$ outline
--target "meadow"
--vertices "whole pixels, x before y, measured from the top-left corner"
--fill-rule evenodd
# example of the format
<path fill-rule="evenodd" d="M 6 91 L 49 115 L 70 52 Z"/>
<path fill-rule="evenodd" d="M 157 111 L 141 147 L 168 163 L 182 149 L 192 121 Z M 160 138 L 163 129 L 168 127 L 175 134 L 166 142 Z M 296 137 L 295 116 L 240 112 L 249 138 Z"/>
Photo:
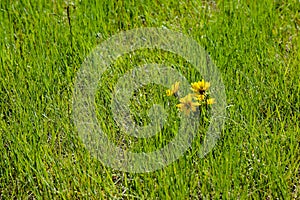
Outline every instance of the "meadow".
<path fill-rule="evenodd" d="M 117 1 L 93 0 L 89 1 L 79 0 L 67 1 L 59 0 L 45 1 L 41 0 L 33 1 L 20 0 L 16 1 L 2 0 L 0 6 L 0 159 L 0 199 L 300 199 L 300 66 L 299 32 L 300 24 L 300 2 L 296 0 L 235 1 L 207 0 L 172 1 L 162 0 L 127 0 Z M 216 146 L 203 158 L 198 156 L 199 151 L 208 120 L 199 132 L 189 149 L 176 161 L 156 171 L 141 173 L 134 173 L 113 169 L 92 155 L 83 143 L 74 124 L 72 100 L 77 73 L 88 55 L 100 44 L 119 32 L 143 27 L 158 27 L 182 33 L 196 40 L 207 52 L 220 72 L 225 88 L 227 106 L 225 124 Z M 152 104 L 165 104 L 169 102 L 171 106 L 166 106 L 169 117 L 163 131 L 153 137 L 146 139 L 135 138 L 122 133 L 114 121 L 109 105 L 112 97 L 112 91 L 120 76 L 137 66 L 148 63 L 163 63 L 172 66 L 187 78 L 190 83 L 201 80 L 201 74 L 197 73 L 187 61 L 177 55 L 157 49 L 143 49 L 124 55 L 116 61 L 111 69 L 104 72 L 99 82 L 95 101 L 99 126 L 117 146 L 137 152 L 146 152 L 162 148 L 176 134 L 178 118 L 175 98 L 165 96 L 166 88 L 155 84 L 142 87 L 136 92 L 131 100 L 130 109 L 134 120 L 141 125 L 149 124 L 147 113 Z"/>

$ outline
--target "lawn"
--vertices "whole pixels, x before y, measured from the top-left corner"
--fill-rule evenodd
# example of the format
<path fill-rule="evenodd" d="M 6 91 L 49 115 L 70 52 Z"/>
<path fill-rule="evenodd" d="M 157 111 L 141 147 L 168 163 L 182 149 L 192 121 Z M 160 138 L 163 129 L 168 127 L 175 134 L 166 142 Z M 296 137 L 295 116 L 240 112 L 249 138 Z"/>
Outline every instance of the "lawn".
<path fill-rule="evenodd" d="M 46 1 L 15 1 L 1 0 L 0 5 L 0 63 L 0 199 L 300 199 L 300 193 L 300 48 L 299 32 L 300 26 L 300 4 L 299 0 L 232 1 L 194 0 L 174 2 L 165 0 L 106 1 L 102 0 Z M 76 84 L 83 65 L 92 52 L 115 35 L 126 31 L 147 27 L 154 27 L 179 33 L 193 39 L 206 51 L 217 68 L 224 87 L 226 99 L 215 98 L 215 104 L 204 107 L 207 115 L 196 113 L 200 125 L 190 146 L 178 158 L 158 169 L 138 173 L 115 168 L 95 156 L 85 144 L 76 122 L 81 113 L 75 112 Z M 161 149 L 177 136 L 182 113 L 176 106 L 179 100 L 174 96 L 166 96 L 167 86 L 151 83 L 142 85 L 131 93 L 123 91 L 132 120 L 140 127 L 149 126 L 150 121 L 148 114 L 153 104 L 160 104 L 166 115 L 163 128 L 156 134 L 147 138 L 141 138 L 126 134 L 116 121 L 111 104 L 116 86 L 122 87 L 125 75 L 142 66 L 151 63 L 166 66 L 180 73 L 190 83 L 202 80 L 203 76 L 184 58 L 172 52 L 157 48 L 146 48 L 127 53 L 114 60 L 102 74 L 96 86 L 93 102 L 98 125 L 112 143 L 126 151 L 142 153 Z M 205 156 L 201 157 L 201 148 L 211 120 L 210 109 L 217 106 L 226 101 L 224 123 L 216 144 Z M 211 88 L 216 86 L 212 80 Z"/>

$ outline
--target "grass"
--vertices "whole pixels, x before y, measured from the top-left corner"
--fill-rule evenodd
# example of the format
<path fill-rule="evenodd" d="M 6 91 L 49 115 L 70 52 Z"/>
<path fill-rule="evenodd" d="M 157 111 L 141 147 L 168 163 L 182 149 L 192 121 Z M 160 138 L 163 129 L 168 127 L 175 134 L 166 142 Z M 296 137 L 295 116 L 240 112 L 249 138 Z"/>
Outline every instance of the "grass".
<path fill-rule="evenodd" d="M 300 4 L 298 0 L 280 1 L 189 1 L 173 2 L 164 0 L 158 1 L 49 1 L 14 1 L 2 0 L 0 4 L 1 55 L 0 82 L 0 195 L 1 199 L 218 199 L 300 199 L 300 142 L 299 129 L 300 91 L 299 48 Z M 226 123 L 218 143 L 208 155 L 201 160 L 197 155 L 197 148 L 200 144 L 198 139 L 189 150 L 175 162 L 157 171 L 137 174 L 118 171 L 106 166 L 99 160 L 91 156 L 80 140 L 72 118 L 72 97 L 76 73 L 84 60 L 97 45 L 118 32 L 141 27 L 163 27 L 186 34 L 193 38 L 208 52 L 221 73 L 225 85 L 228 106 Z M 114 123 L 109 109 L 105 109 L 105 103 L 110 100 L 112 90 L 118 78 L 129 69 L 147 62 L 169 63 L 175 65 L 191 82 L 200 79 L 201 75 L 195 74 L 183 59 L 168 52 L 144 50 L 133 53 L 131 61 L 126 54 L 115 63 L 115 71 L 108 71 L 100 81 L 96 99 L 99 123 L 117 145 L 124 145 L 137 151 L 147 151 L 165 145 L 176 129 L 176 125 L 167 124 L 165 131 L 148 140 L 137 139 L 118 134 L 118 128 Z M 147 123 L 146 111 L 152 103 L 164 103 L 166 98 L 162 93 L 166 89 L 155 85 L 149 85 L 137 91 L 139 98 L 133 98 L 131 108 L 138 122 Z M 176 120 L 176 109 L 170 108 L 170 122 Z M 147 95 L 153 97 L 148 102 Z"/>

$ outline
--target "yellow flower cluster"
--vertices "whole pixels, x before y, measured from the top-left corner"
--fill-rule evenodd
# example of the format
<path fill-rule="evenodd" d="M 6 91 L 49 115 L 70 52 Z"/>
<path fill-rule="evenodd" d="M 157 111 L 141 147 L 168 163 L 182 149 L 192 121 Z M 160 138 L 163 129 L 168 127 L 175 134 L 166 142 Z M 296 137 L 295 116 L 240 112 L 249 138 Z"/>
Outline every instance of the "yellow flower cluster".
<path fill-rule="evenodd" d="M 210 86 L 210 83 L 203 80 L 197 82 L 195 82 L 191 84 L 191 90 L 194 92 L 189 94 L 184 97 L 179 99 L 180 104 L 177 104 L 178 109 L 183 112 L 187 115 L 189 115 L 191 111 L 194 112 L 196 111 L 198 106 L 214 104 L 215 103 L 215 99 L 213 98 L 209 98 L 208 90 Z M 174 83 L 171 88 L 166 91 L 167 96 L 174 96 L 178 97 L 179 86 L 179 82 Z"/>

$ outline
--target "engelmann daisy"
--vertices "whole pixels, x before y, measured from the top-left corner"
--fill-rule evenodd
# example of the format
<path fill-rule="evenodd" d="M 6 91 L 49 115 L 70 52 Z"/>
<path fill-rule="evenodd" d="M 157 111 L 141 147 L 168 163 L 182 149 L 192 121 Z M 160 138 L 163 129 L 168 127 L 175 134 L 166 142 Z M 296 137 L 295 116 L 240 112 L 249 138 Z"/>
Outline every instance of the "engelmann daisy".
<path fill-rule="evenodd" d="M 215 103 L 215 99 L 214 98 L 210 98 L 206 100 L 208 101 L 206 102 L 208 105 L 213 104 Z"/>
<path fill-rule="evenodd" d="M 174 82 L 176 83 L 172 85 L 171 89 L 166 90 L 166 95 L 169 96 L 175 95 L 176 96 L 178 92 L 179 88 L 179 83 L 181 82 Z"/>
<path fill-rule="evenodd" d="M 194 95 L 196 99 L 196 100 L 201 101 L 203 101 L 204 100 L 206 96 L 203 94 L 194 94 Z"/>
<path fill-rule="evenodd" d="M 195 112 L 197 107 L 197 106 L 201 105 L 197 102 L 193 102 L 193 96 L 195 95 L 191 94 L 188 94 L 188 95 L 182 98 L 180 98 L 180 104 L 177 104 L 177 106 L 180 110 L 181 111 L 185 113 L 187 115 L 189 115 L 191 111 Z"/>
<path fill-rule="evenodd" d="M 195 82 L 191 84 L 191 90 L 194 90 L 192 91 L 199 95 L 205 95 L 205 92 L 209 89 L 210 85 L 210 83 L 209 82 L 205 82 L 202 78 L 202 81 Z"/>

